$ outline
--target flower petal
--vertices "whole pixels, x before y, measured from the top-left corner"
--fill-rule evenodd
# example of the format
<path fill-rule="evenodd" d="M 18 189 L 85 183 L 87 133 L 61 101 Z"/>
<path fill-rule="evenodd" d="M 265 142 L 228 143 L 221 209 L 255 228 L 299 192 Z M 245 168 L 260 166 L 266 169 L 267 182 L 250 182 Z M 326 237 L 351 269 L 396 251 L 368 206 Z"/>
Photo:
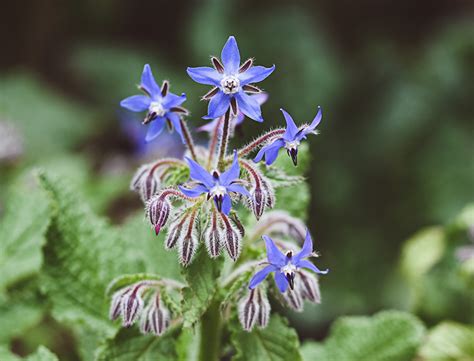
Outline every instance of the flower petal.
<path fill-rule="evenodd" d="M 208 67 L 188 67 L 187 70 L 188 75 L 192 78 L 195 82 L 208 85 L 220 86 L 220 82 L 222 78 L 222 74 L 218 73 L 214 68 Z"/>
<path fill-rule="evenodd" d="M 227 41 L 222 50 L 221 57 L 224 66 L 224 70 L 226 74 L 234 74 L 238 71 L 240 64 L 240 55 L 237 43 L 234 36 L 230 36 Z"/>
<path fill-rule="evenodd" d="M 234 150 L 234 155 L 233 162 L 230 168 L 224 172 L 219 176 L 219 180 L 222 185 L 226 186 L 230 185 L 232 181 L 239 178 L 240 173 L 240 169 L 238 161 L 238 155 L 236 150 Z"/>
<path fill-rule="evenodd" d="M 319 270 L 313 263 L 307 260 L 302 260 L 296 264 L 298 267 L 302 268 L 306 268 L 311 270 L 319 274 L 327 274 L 329 270 L 327 269 L 323 271 Z"/>
<path fill-rule="evenodd" d="M 322 118 L 322 111 L 321 107 L 318 107 L 318 112 L 317 114 L 308 128 L 309 129 L 314 130 L 319 124 Z"/>
<path fill-rule="evenodd" d="M 222 209 L 221 207 L 222 213 L 224 213 L 225 215 L 229 215 L 232 205 L 231 197 L 227 194 L 225 194 L 223 198 L 222 205 Z"/>
<path fill-rule="evenodd" d="M 267 252 L 267 256 L 268 262 L 276 266 L 280 267 L 284 266 L 286 261 L 286 257 L 277 247 L 269 236 L 263 234 L 262 238 L 264 239 L 266 247 Z"/>
<path fill-rule="evenodd" d="M 304 258 L 310 256 L 313 250 L 313 243 L 308 229 L 306 229 L 306 234 L 304 243 L 302 248 L 300 252 L 296 254 L 293 258 L 296 262 L 298 262 Z"/>
<path fill-rule="evenodd" d="M 269 76 L 274 70 L 276 65 L 272 65 L 274 66 L 268 68 L 261 66 L 254 66 L 249 69 L 246 71 L 238 75 L 239 81 L 240 81 L 240 85 L 243 86 L 250 83 L 254 83 L 259 82 L 263 80 Z"/>
<path fill-rule="evenodd" d="M 145 139 L 146 142 L 149 142 L 154 139 L 161 133 L 165 126 L 165 119 L 162 117 L 156 117 L 151 123 L 149 126 Z"/>
<path fill-rule="evenodd" d="M 287 141 L 291 141 L 295 140 L 295 138 L 298 132 L 298 128 L 294 122 L 292 118 L 284 109 L 280 108 L 285 118 L 286 122 L 287 125 L 285 135 L 284 133 L 283 138 Z"/>
<path fill-rule="evenodd" d="M 204 186 L 206 185 L 198 184 L 197 186 L 191 189 L 185 188 L 181 186 L 178 186 L 182 193 L 189 197 L 194 198 L 198 197 L 199 196 L 204 193 L 208 193 L 208 189 Z"/>
<path fill-rule="evenodd" d="M 203 131 L 211 133 L 215 128 L 218 124 L 219 120 L 219 118 L 217 118 L 196 129 L 199 132 L 203 132 Z"/>
<path fill-rule="evenodd" d="M 256 163 L 260 162 L 262 159 L 264 155 L 265 157 L 265 162 L 267 165 L 271 165 L 276 159 L 278 155 L 279 150 L 283 147 L 285 143 L 283 139 L 279 138 L 270 144 L 263 147 L 260 150 L 257 154 L 253 161 Z"/>
<path fill-rule="evenodd" d="M 270 265 L 266 266 L 266 267 L 254 274 L 249 283 L 249 289 L 253 289 L 264 280 L 268 275 L 268 274 L 277 270 L 277 267 Z"/>
<path fill-rule="evenodd" d="M 257 102 L 260 105 L 264 104 L 268 99 L 268 93 L 264 92 L 263 92 L 256 94 L 252 95 L 252 99 L 253 97 Z"/>
<path fill-rule="evenodd" d="M 185 100 L 186 102 L 186 94 L 184 93 L 180 94 L 182 95 L 177 95 L 173 93 L 169 92 L 163 99 L 162 104 L 164 108 L 168 109 L 181 105 Z"/>
<path fill-rule="evenodd" d="M 153 97 L 157 95 L 161 95 L 161 91 L 154 78 L 149 64 L 145 64 L 142 74 L 141 81 L 141 86 Z"/>
<path fill-rule="evenodd" d="M 236 93 L 235 96 L 237 100 L 238 106 L 242 113 L 243 113 L 250 118 L 254 120 L 259 122 L 263 122 L 263 118 L 262 118 L 260 106 L 256 100 L 242 91 Z"/>
<path fill-rule="evenodd" d="M 227 187 L 227 189 L 228 191 L 238 193 L 248 197 L 252 196 L 250 194 L 244 186 L 237 184 L 231 184 L 231 185 Z"/>
<path fill-rule="evenodd" d="M 283 293 L 287 290 L 288 286 L 289 285 L 287 280 L 283 274 L 281 272 L 277 271 L 274 275 L 275 282 L 277 285 L 281 293 Z"/>
<path fill-rule="evenodd" d="M 187 157 L 185 158 L 189 166 L 190 172 L 190 178 L 197 181 L 202 183 L 208 187 L 209 189 L 213 187 L 215 182 L 214 181 L 213 177 L 208 173 L 206 169 L 205 169 L 196 162 L 189 158 Z"/>
<path fill-rule="evenodd" d="M 212 97 L 209 103 L 208 108 L 208 114 L 202 118 L 205 119 L 214 119 L 219 117 L 223 115 L 229 109 L 230 103 L 230 95 L 225 94 L 220 90 L 216 95 Z"/>
<path fill-rule="evenodd" d="M 186 139 L 184 136 L 181 125 L 180 117 L 177 113 L 169 112 L 166 115 L 166 116 L 171 122 L 173 126 L 176 131 L 180 136 L 183 144 L 186 144 Z"/>
<path fill-rule="evenodd" d="M 144 95 L 135 95 L 124 99 L 119 103 L 122 107 L 135 112 L 140 112 L 148 109 L 149 106 L 151 101 L 150 98 Z"/>

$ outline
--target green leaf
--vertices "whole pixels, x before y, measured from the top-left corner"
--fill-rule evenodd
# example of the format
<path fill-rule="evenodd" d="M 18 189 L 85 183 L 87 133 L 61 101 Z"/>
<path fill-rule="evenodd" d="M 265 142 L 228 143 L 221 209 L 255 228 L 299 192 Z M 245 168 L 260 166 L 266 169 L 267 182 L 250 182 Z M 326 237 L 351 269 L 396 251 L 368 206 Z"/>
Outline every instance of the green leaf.
<path fill-rule="evenodd" d="M 184 327 L 189 327 L 194 325 L 209 306 L 218 288 L 217 283 L 222 268 L 223 258 L 222 256 L 217 259 L 211 259 L 208 255 L 204 247 L 201 247 L 190 266 L 183 269 L 183 274 L 189 286 L 182 289 L 183 301 L 182 302 L 184 322 Z"/>
<path fill-rule="evenodd" d="M 33 354 L 28 356 L 25 360 L 28 361 L 59 361 L 58 357 L 46 348 L 44 346 L 40 346 L 37 351 Z"/>
<path fill-rule="evenodd" d="M 300 350 L 303 361 L 308 361 L 323 360 L 324 354 L 324 347 L 321 343 L 309 341 L 307 341 L 301 346 Z"/>
<path fill-rule="evenodd" d="M 298 337 L 296 331 L 288 326 L 288 322 L 282 317 L 277 315 L 273 315 L 267 327 L 263 329 L 258 328 L 254 328 L 252 332 L 247 332 L 243 330 L 238 322 L 234 322 L 231 328 L 231 341 L 237 352 L 232 361 L 296 361 L 301 360 Z"/>
<path fill-rule="evenodd" d="M 331 360 L 358 361 L 362 360 L 407 361 L 412 360 L 418 347 L 421 343 L 424 335 L 424 327 L 418 319 L 410 314 L 398 311 L 383 311 L 371 317 L 344 317 L 337 320 L 332 327 L 330 337 L 320 346 L 307 346 L 306 352 L 312 349 L 322 360 Z"/>
<path fill-rule="evenodd" d="M 419 356 L 424 360 L 429 361 L 470 361 L 474 360 L 474 327 L 452 322 L 443 322 L 432 329 L 429 332 L 426 340 L 419 352 Z"/>
<path fill-rule="evenodd" d="M 41 288 L 48 296 L 52 303 L 52 314 L 58 321 L 71 325 L 78 332 L 90 331 L 90 335 L 96 335 L 97 344 L 102 338 L 115 335 L 117 325 L 108 320 L 108 309 L 110 300 L 105 295 L 106 288 L 112 279 L 124 273 L 133 273 L 143 269 L 143 260 L 138 258 L 137 254 L 129 251 L 133 246 L 133 239 L 123 238 L 121 233 L 93 214 L 78 192 L 71 189 L 64 179 L 59 180 L 55 177 L 42 173 L 40 179 L 42 185 L 49 195 L 54 212 L 50 226 L 47 232 L 47 243 L 44 248 L 44 263 L 41 276 Z"/>
<path fill-rule="evenodd" d="M 0 345 L 0 360 L 5 361 L 21 361 L 21 358 L 13 354 L 6 345 Z"/>
<path fill-rule="evenodd" d="M 97 352 L 96 361 L 161 361 L 176 360 L 176 329 L 170 330 L 160 337 L 152 335 L 143 335 L 134 327 L 129 329 L 121 329 L 114 338 L 107 341 Z"/>
<path fill-rule="evenodd" d="M 15 181 L 6 203 L 5 215 L 0 221 L 0 291 L 12 284 L 37 272 L 41 266 L 42 260 L 41 248 L 45 241 L 44 236 L 49 220 L 48 199 L 44 193 L 38 186 L 31 174 L 26 174 Z"/>
<path fill-rule="evenodd" d="M 194 329 L 188 328 L 183 328 L 179 337 L 176 344 L 176 349 L 178 356 L 178 361 L 197 361 L 199 357 L 200 335 L 199 328 Z"/>

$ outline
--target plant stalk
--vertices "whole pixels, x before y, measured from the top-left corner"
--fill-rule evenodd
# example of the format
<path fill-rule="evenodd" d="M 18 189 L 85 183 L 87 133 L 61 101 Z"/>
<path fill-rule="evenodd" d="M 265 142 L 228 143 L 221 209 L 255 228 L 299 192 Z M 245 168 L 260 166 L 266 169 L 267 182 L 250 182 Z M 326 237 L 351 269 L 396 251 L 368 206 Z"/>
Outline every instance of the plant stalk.
<path fill-rule="evenodd" d="M 221 314 L 218 302 L 213 302 L 201 319 L 201 331 L 200 340 L 199 361 L 219 361 L 220 357 L 221 336 L 222 329 Z"/>
<path fill-rule="evenodd" d="M 219 170 L 223 171 L 224 165 L 225 156 L 227 151 L 227 146 L 229 141 L 230 131 L 230 106 L 229 108 L 225 114 L 224 121 L 221 138 L 220 139 L 219 149 L 218 168 Z"/>

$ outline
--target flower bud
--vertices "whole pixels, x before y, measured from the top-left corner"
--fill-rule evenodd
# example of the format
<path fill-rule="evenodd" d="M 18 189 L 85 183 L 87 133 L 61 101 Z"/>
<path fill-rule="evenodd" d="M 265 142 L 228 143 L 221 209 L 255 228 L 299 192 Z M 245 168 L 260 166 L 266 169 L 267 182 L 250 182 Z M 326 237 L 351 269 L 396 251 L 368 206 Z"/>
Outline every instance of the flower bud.
<path fill-rule="evenodd" d="M 169 217 L 171 206 L 169 202 L 164 198 L 156 195 L 149 200 L 147 204 L 146 212 L 150 222 L 154 228 L 157 236 L 161 229 L 166 223 Z"/>
<path fill-rule="evenodd" d="M 182 228 L 182 223 L 180 222 L 173 222 L 169 227 L 167 235 L 165 242 L 165 246 L 167 249 L 171 249 L 175 247 L 179 240 L 183 235 Z"/>
<path fill-rule="evenodd" d="M 223 222 L 224 232 L 224 241 L 226 248 L 227 252 L 234 262 L 237 260 L 240 254 L 241 248 L 241 240 L 242 236 L 239 230 L 231 221 L 226 215 L 220 213 L 220 216 Z"/>
<path fill-rule="evenodd" d="M 287 290 L 283 295 L 284 298 L 288 306 L 295 310 L 295 311 L 299 312 L 303 311 L 303 298 L 299 287 L 297 282 L 297 287 L 296 288 L 295 286 L 293 290 L 289 288 Z"/>
<path fill-rule="evenodd" d="M 140 167 L 136 172 L 132 180 L 130 185 L 130 189 L 134 191 L 139 193 L 143 201 L 146 202 L 154 195 L 157 193 L 161 185 L 160 174 L 154 164 L 148 164 Z"/>
<path fill-rule="evenodd" d="M 250 332 L 254 326 L 257 321 L 259 314 L 259 305 L 257 301 L 256 293 L 255 289 L 249 291 L 247 297 L 243 298 L 240 302 L 238 308 L 239 320 L 244 330 Z"/>
<path fill-rule="evenodd" d="M 121 311 L 123 319 L 123 327 L 130 327 L 136 320 L 139 316 L 143 308 L 144 303 L 143 300 L 138 292 L 140 285 L 137 285 L 132 291 L 127 293 L 122 297 L 121 306 L 122 310 Z"/>
<path fill-rule="evenodd" d="M 264 328 L 268 325 L 270 314 L 271 309 L 270 304 L 267 297 L 266 292 L 261 289 L 261 287 L 259 287 L 255 290 L 257 290 L 257 302 L 259 306 L 257 317 L 257 322 L 259 326 L 260 327 Z"/>
<path fill-rule="evenodd" d="M 303 298 L 308 300 L 314 303 L 321 303 L 321 298 L 319 284 L 317 276 L 313 273 L 304 271 L 299 271 L 299 285 L 301 292 Z"/>
<path fill-rule="evenodd" d="M 207 251 L 211 258 L 214 258 L 220 255 L 223 236 L 223 230 L 218 220 L 216 212 L 212 212 L 211 218 L 208 223 L 208 226 L 206 230 L 204 235 L 204 239 Z"/>
<path fill-rule="evenodd" d="M 133 288 L 129 287 L 128 288 L 119 290 L 113 294 L 112 299 L 109 311 L 109 317 L 111 320 L 115 320 L 120 316 L 122 309 L 121 307 L 123 296 L 131 292 Z"/>
<path fill-rule="evenodd" d="M 140 330 L 141 328 L 142 333 L 152 333 L 158 336 L 160 336 L 166 331 L 169 326 L 170 320 L 170 314 L 167 308 L 163 304 L 160 299 L 158 292 L 154 297 L 152 302 L 143 315 L 141 321 Z"/>
<path fill-rule="evenodd" d="M 186 222 L 183 227 L 184 236 L 180 237 L 178 244 L 179 249 L 178 251 L 180 262 L 183 266 L 188 266 L 191 262 L 194 255 L 197 249 L 198 241 L 197 232 L 195 228 L 196 222 L 196 214 L 195 212 L 189 216 Z"/>

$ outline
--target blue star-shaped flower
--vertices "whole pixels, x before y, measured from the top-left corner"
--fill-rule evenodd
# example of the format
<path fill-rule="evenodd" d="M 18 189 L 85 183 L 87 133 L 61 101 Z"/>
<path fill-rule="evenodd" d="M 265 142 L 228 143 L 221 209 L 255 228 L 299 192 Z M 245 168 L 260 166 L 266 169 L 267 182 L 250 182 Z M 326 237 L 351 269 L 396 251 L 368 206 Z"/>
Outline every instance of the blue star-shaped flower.
<path fill-rule="evenodd" d="M 240 170 L 236 151 L 234 151 L 234 157 L 232 165 L 228 170 L 220 174 L 216 170 L 211 174 L 197 163 L 190 158 L 186 158 L 190 169 L 190 178 L 197 183 L 195 187 L 191 189 L 185 188 L 181 186 L 179 188 L 186 196 L 195 198 L 203 194 L 207 193 L 208 199 L 212 197 L 218 210 L 224 214 L 228 215 L 231 209 L 232 203 L 229 192 L 239 193 L 245 196 L 250 196 L 249 192 L 241 185 L 239 180 Z"/>
<path fill-rule="evenodd" d="M 254 289 L 259 284 L 272 272 L 274 272 L 274 279 L 281 293 L 286 291 L 289 285 L 292 290 L 294 287 L 294 281 L 296 273 L 300 268 L 305 268 L 313 271 L 319 274 L 326 274 L 328 270 L 322 271 L 317 268 L 313 263 L 303 258 L 311 257 L 313 250 L 313 246 L 311 237 L 308 230 L 307 230 L 303 248 L 295 256 L 291 250 L 284 254 L 278 249 L 271 238 L 265 235 L 263 237 L 266 245 L 267 253 L 268 265 L 254 275 L 250 281 L 249 286 L 250 289 Z"/>
<path fill-rule="evenodd" d="M 246 93 L 259 93 L 260 89 L 250 84 L 262 81 L 274 71 L 275 66 L 268 68 L 261 66 L 253 66 L 253 60 L 249 59 L 240 66 L 240 55 L 236 40 L 233 36 L 230 36 L 223 48 L 221 55 L 222 63 L 216 58 L 212 56 L 212 62 L 215 68 L 205 67 L 188 68 L 187 71 L 190 77 L 195 81 L 199 83 L 214 86 L 215 87 L 202 98 L 209 100 L 208 113 L 203 119 L 215 119 L 225 114 L 230 107 L 234 115 L 237 115 L 239 110 L 254 121 L 263 122 L 260 106 L 257 101 Z"/>
<path fill-rule="evenodd" d="M 282 137 L 276 139 L 266 146 L 262 147 L 254 159 L 254 162 L 260 162 L 265 155 L 265 163 L 270 166 L 276 159 L 281 148 L 286 148 L 288 154 L 292 159 L 295 166 L 297 165 L 297 159 L 298 147 L 300 144 L 301 140 L 306 139 L 307 134 L 318 134 L 315 129 L 322 119 L 322 112 L 320 106 L 318 112 L 318 113 L 310 125 L 306 125 L 298 129 L 292 118 L 284 109 L 280 109 L 284 115 L 287 125 L 286 130 Z"/>
<path fill-rule="evenodd" d="M 150 66 L 147 63 L 144 67 L 139 88 L 147 95 L 135 95 L 127 98 L 121 101 L 120 105 L 125 108 L 134 112 L 141 112 L 147 110 L 147 114 L 144 119 L 143 124 L 151 123 L 145 138 L 147 142 L 156 138 L 162 131 L 166 124 L 175 129 L 180 135 L 184 144 L 185 140 L 181 127 L 180 120 L 180 115 L 187 115 L 189 111 L 179 106 L 187 99 L 184 93 L 179 96 L 169 92 L 169 83 L 164 81 L 160 90 L 152 74 Z"/>

